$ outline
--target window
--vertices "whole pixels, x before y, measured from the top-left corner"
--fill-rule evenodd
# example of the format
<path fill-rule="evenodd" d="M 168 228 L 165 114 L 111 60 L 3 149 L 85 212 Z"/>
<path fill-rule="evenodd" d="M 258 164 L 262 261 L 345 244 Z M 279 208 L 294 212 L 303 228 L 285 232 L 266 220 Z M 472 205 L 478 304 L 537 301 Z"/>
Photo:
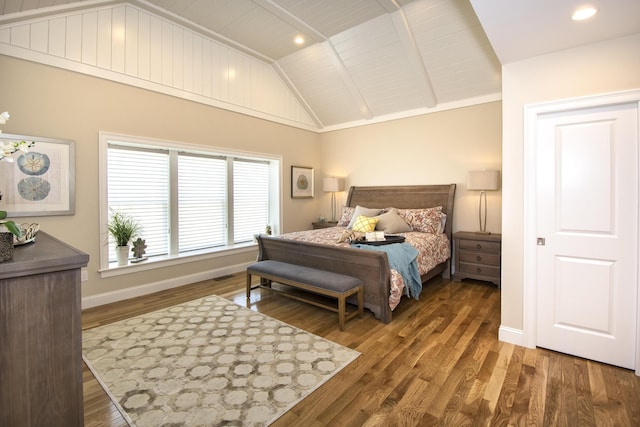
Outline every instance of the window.
<path fill-rule="evenodd" d="M 254 235 L 265 231 L 267 225 L 279 228 L 280 162 L 278 158 L 169 143 L 100 133 L 101 153 L 106 160 L 101 162 L 107 182 L 102 184 L 106 192 L 101 213 L 106 225 L 112 211 L 116 210 L 129 214 L 142 225 L 141 237 L 146 243 L 145 255 L 152 261 L 161 261 L 208 253 L 215 253 L 253 243 Z M 102 270 L 115 267 L 116 256 L 114 241 L 110 237 L 101 257 Z"/>

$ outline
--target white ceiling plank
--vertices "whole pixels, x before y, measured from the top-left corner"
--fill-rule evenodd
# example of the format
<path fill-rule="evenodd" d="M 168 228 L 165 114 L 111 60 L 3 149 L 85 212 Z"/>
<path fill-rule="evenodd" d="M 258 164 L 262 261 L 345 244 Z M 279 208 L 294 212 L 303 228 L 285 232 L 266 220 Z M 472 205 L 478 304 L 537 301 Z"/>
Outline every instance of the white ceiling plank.
<path fill-rule="evenodd" d="M 430 78 L 425 68 L 424 63 L 404 13 L 401 10 L 390 15 L 397 31 L 405 51 L 407 55 L 410 66 L 414 73 L 418 74 L 421 78 L 417 79 L 419 84 L 415 90 L 419 90 L 424 98 L 426 108 L 432 108 L 437 104 L 437 100 L 431 82 Z"/>
<path fill-rule="evenodd" d="M 268 115 L 293 117 L 306 125 L 332 128 L 350 122 L 373 122 L 382 117 L 396 117 L 404 111 L 435 111 L 443 104 L 464 103 L 465 99 L 481 100 L 494 99 L 501 86 L 501 64 L 568 48 L 640 32 L 640 0 L 589 0 L 600 11 L 593 19 L 580 23 L 570 22 L 569 15 L 583 0 L 374 0 L 0 0 L 0 34 L 4 43 L 43 54 L 80 61 L 86 65 L 126 73 L 162 85 L 226 103 L 258 105 Z M 138 30 L 128 15 L 126 21 L 128 38 L 123 45 L 111 35 L 112 26 L 121 21 L 118 8 L 138 8 Z M 238 66 L 240 81 L 230 84 L 228 73 L 231 62 Z M 274 87 L 259 89 L 260 101 L 253 100 L 254 87 L 267 81 Z M 304 46 L 294 45 L 292 38 L 300 33 L 308 40 Z M 76 13 L 97 13 L 80 21 L 66 16 Z M 183 68 L 175 66 L 180 57 L 191 62 Z M 280 97 L 274 93 L 277 89 L 285 92 Z M 92 42 L 86 32 L 96 34 Z M 78 37 L 84 37 L 83 44 L 78 45 Z"/>
<path fill-rule="evenodd" d="M 344 64 L 340 58 L 331 42 L 328 41 L 321 44 L 334 66 L 341 79 L 358 106 L 364 118 L 369 119 L 373 117 L 371 111 L 364 98 L 358 89 L 358 88 L 349 74 Z"/>

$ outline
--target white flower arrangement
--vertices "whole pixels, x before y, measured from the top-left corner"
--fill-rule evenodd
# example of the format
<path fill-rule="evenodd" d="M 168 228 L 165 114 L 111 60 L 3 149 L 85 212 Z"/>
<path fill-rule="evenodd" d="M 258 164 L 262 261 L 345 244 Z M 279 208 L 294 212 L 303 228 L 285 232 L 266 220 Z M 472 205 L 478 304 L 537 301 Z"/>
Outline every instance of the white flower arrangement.
<path fill-rule="evenodd" d="M 0 161 L 13 162 L 13 154 L 19 151 L 26 153 L 30 147 L 31 147 L 36 143 L 23 141 L 4 143 L 0 141 Z M 20 227 L 11 220 L 6 220 L 7 212 L 3 210 L 0 210 L 0 231 L 5 229 L 7 230 L 16 236 L 20 237 L 22 233 Z M 0 114 L 0 124 L 5 124 L 10 117 L 9 112 L 4 112 Z M 2 195 L 0 192 L 0 200 L 2 199 Z"/>
<path fill-rule="evenodd" d="M 6 143 L 0 142 L 0 161 L 10 162 L 14 162 L 13 154 L 19 151 L 26 153 L 34 144 L 34 142 L 18 141 L 20 142 L 12 142 Z M 0 124 L 5 124 L 10 117 L 9 112 L 4 112 L 0 114 Z M 0 133 L 2 133 L 1 129 Z"/>

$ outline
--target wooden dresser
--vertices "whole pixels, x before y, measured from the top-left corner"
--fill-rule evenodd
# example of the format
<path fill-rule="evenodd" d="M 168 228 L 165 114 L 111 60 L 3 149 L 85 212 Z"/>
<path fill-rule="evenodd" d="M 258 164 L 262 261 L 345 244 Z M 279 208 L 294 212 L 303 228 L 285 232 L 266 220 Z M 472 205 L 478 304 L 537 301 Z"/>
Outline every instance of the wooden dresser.
<path fill-rule="evenodd" d="M 454 244 L 455 271 L 453 277 L 454 281 L 460 281 L 465 278 L 471 278 L 491 282 L 500 287 L 501 283 L 501 234 L 480 234 L 461 231 L 453 234 Z"/>
<path fill-rule="evenodd" d="M 89 256 L 40 231 L 35 243 L 16 247 L 13 261 L 0 263 L 0 426 L 83 426 L 83 410 L 81 314 L 81 268 L 87 265 Z"/>

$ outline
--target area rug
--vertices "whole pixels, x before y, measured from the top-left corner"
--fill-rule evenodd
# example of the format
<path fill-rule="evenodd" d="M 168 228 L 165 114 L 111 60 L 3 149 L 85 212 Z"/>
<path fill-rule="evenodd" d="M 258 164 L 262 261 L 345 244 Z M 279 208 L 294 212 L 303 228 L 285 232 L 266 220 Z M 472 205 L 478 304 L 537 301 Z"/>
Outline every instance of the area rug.
<path fill-rule="evenodd" d="M 136 427 L 165 425 L 204 426 L 228 425 L 263 426 L 271 423 L 358 357 L 357 352 L 217 296 L 203 298 L 107 325 L 83 331 L 83 358 L 128 422 Z"/>

